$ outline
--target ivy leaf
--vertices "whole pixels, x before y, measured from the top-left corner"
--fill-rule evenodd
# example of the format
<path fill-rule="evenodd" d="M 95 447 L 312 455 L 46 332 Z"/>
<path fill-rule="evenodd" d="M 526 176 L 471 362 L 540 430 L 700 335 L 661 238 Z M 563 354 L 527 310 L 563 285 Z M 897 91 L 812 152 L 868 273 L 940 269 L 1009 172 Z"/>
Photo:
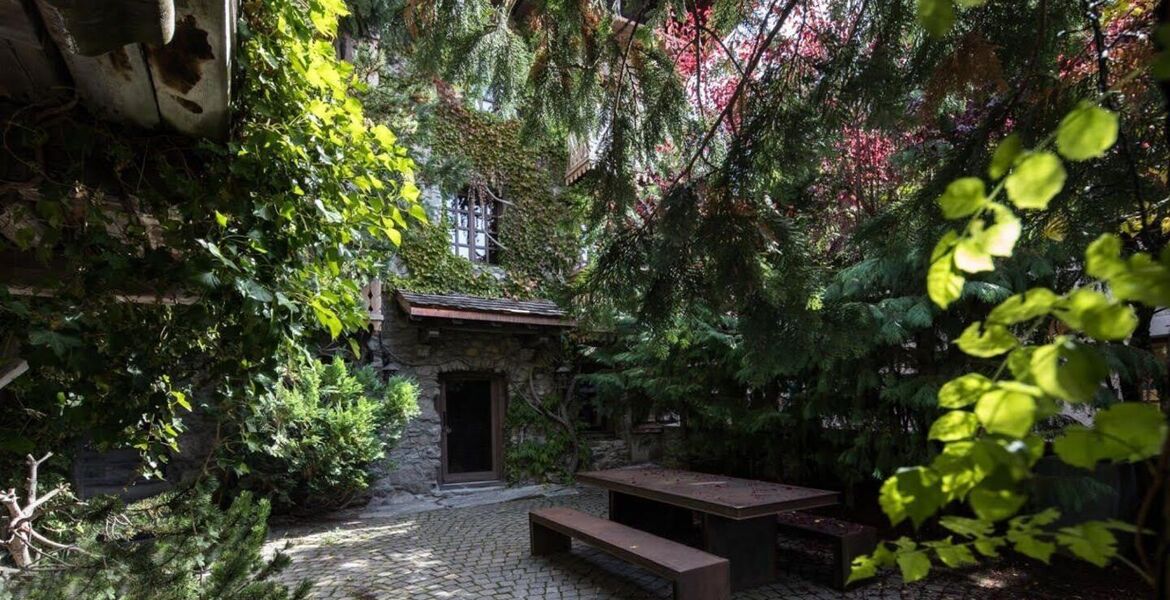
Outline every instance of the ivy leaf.
<path fill-rule="evenodd" d="M 69 349 L 82 346 L 81 340 L 76 337 L 66 335 L 50 330 L 34 330 L 29 333 L 29 342 L 34 345 L 44 346 L 50 348 L 57 357 L 63 357 L 68 353 Z"/>
<path fill-rule="evenodd" d="M 237 279 L 235 283 L 238 291 L 245 297 L 264 303 L 268 303 L 273 301 L 274 297 L 271 292 L 255 280 L 246 278 L 244 279 Z"/>
<path fill-rule="evenodd" d="M 1057 542 L 1066 547 L 1077 557 L 1099 567 L 1104 567 L 1116 554 L 1116 538 L 1113 534 L 1103 523 L 1096 521 L 1089 521 L 1081 524 L 1060 529 L 1055 537 Z"/>
<path fill-rule="evenodd" d="M 963 352 L 969 355 L 984 358 L 994 357 L 1010 350 L 1018 345 L 1018 341 L 1004 326 L 992 323 L 984 325 L 980 322 L 975 322 L 966 328 L 955 342 Z"/>
<path fill-rule="evenodd" d="M 928 439 L 946 442 L 969 439 L 979 430 L 979 420 L 970 412 L 962 410 L 955 410 L 946 413 L 935 420 L 929 431 Z"/>
<path fill-rule="evenodd" d="M 1021 154 L 1023 150 L 1023 146 L 1021 138 L 1018 134 L 1012 133 L 1003 139 L 997 147 L 993 155 L 988 171 L 990 177 L 994 180 L 998 180 L 1010 171 L 1016 160 Z"/>
<path fill-rule="evenodd" d="M 994 385 L 990 379 L 982 375 L 974 373 L 969 373 L 948 382 L 941 387 L 938 394 L 938 402 L 940 407 L 958 409 L 975 403 L 982 394 L 992 389 Z"/>
<path fill-rule="evenodd" d="M 1046 209 L 1049 203 L 1061 190 L 1068 175 L 1059 158 L 1052 152 L 1040 152 L 1029 155 L 1021 161 L 1007 177 L 1005 185 L 1009 198 L 1018 208 L 1040 210 Z"/>
<path fill-rule="evenodd" d="M 409 215 L 421 223 L 428 223 L 428 218 L 427 213 L 421 204 L 415 203 L 410 206 L 409 211 Z"/>
<path fill-rule="evenodd" d="M 1036 413 L 1036 399 L 1030 395 L 1002 388 L 996 388 L 982 396 L 976 405 L 975 414 L 988 432 L 1007 435 L 1017 438 L 1022 438 L 1030 431 L 1035 421 Z"/>
<path fill-rule="evenodd" d="M 1031 320 L 1047 314 L 1058 299 L 1058 295 L 1046 288 L 1034 288 L 1020 294 L 1013 295 L 1002 302 L 991 311 L 988 317 L 988 321 L 1009 325 Z"/>
<path fill-rule="evenodd" d="M 909 517 L 916 527 L 932 515 L 941 506 L 943 498 L 938 486 L 939 479 L 936 473 L 926 467 L 911 467 L 899 471 L 884 482 L 880 490 L 879 503 L 894 526 Z"/>
<path fill-rule="evenodd" d="M 968 497 L 968 501 L 976 516 L 981 519 L 993 522 L 1001 521 L 1015 514 L 1027 500 L 1026 496 L 1010 490 L 996 490 L 980 486 L 972 490 Z"/>
<path fill-rule="evenodd" d="M 320 323 L 328 328 L 332 339 L 336 339 L 343 330 L 343 326 L 337 314 L 332 310 L 322 305 L 318 302 L 314 301 L 310 305 Z"/>
<path fill-rule="evenodd" d="M 215 219 L 220 228 L 226 228 L 229 220 L 227 215 L 224 214 L 217 211 L 214 212 Z"/>
<path fill-rule="evenodd" d="M 941 308 L 945 309 L 961 296 L 963 286 L 965 282 L 964 277 L 955 272 L 953 267 L 954 247 L 958 239 L 958 232 L 951 230 L 937 243 L 932 253 L 931 262 L 927 276 L 927 288 L 928 294 L 932 301 Z"/>
<path fill-rule="evenodd" d="M 953 26 L 955 19 L 955 8 L 952 0 L 918 0 L 917 5 L 918 20 L 932 36 L 941 37 L 947 34 Z"/>
<path fill-rule="evenodd" d="M 984 207 L 988 202 L 985 185 L 981 179 L 976 177 L 964 177 L 950 183 L 938 201 L 943 212 L 945 218 L 949 220 L 962 218 L 974 214 Z"/>
<path fill-rule="evenodd" d="M 1061 155 L 1070 160 L 1079 161 L 1100 157 L 1115 144 L 1118 136 L 1118 116 L 1112 112 L 1087 102 L 1083 102 L 1063 118 L 1057 129 L 1056 138 L 1056 146 Z"/>
<path fill-rule="evenodd" d="M 916 551 L 899 553 L 896 560 L 901 572 L 904 582 L 909 583 L 920 580 L 926 577 L 931 567 L 931 563 L 929 557 L 925 551 L 920 550 Z"/>

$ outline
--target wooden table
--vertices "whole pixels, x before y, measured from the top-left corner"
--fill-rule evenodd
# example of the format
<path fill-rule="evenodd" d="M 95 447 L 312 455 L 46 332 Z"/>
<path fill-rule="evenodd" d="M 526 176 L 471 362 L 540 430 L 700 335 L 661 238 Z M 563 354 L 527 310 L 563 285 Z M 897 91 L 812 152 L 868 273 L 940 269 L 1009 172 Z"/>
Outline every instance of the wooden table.
<path fill-rule="evenodd" d="M 837 504 L 840 496 L 837 492 L 673 469 L 651 468 L 626 468 L 578 473 L 579 482 L 606 489 L 609 495 L 609 515 L 611 520 L 665 537 L 698 546 L 713 554 L 727 558 L 730 562 L 732 587 L 737 590 L 767 583 L 775 579 L 776 514 L 793 510 L 807 509 Z"/>

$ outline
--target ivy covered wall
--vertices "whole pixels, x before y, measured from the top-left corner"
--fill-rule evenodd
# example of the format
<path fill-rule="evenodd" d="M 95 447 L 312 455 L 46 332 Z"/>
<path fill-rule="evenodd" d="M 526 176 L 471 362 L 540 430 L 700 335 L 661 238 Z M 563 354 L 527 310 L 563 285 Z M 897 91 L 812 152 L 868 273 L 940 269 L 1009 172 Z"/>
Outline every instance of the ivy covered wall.
<path fill-rule="evenodd" d="M 418 154 L 424 157 L 420 174 L 431 223 L 409 229 L 396 259 L 398 271 L 386 281 L 390 287 L 430 293 L 463 293 L 488 297 L 559 298 L 579 264 L 583 245 L 583 226 L 587 208 L 585 195 L 562 184 L 567 150 L 563 139 L 525 139 L 518 121 L 469 108 L 454 91 L 440 84 L 431 106 L 421 112 L 419 144 L 425 146 Z M 449 198 L 468 185 L 486 185 L 505 201 L 499 223 L 500 262 L 492 266 L 473 263 L 452 253 L 449 240 L 450 219 L 445 210 Z"/>

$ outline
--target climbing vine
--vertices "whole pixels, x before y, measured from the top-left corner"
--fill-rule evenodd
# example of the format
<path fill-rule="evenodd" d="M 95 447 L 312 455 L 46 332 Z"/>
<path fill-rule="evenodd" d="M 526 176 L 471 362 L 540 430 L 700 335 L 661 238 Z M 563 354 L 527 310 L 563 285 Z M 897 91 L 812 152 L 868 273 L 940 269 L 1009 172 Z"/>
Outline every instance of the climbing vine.
<path fill-rule="evenodd" d="M 134 446 L 157 459 L 150 470 L 161 474 L 163 451 L 176 449 L 184 415 L 198 400 L 225 411 L 271 386 L 275 370 L 290 349 L 366 325 L 359 287 L 401 240 L 410 220 L 426 220 L 413 179 L 414 164 L 388 127 L 368 124 L 360 102 L 350 94 L 354 82 L 352 67 L 336 58 L 332 40 L 345 4 L 339 0 L 246 0 L 241 6 L 231 134 L 227 143 L 198 142 L 171 135 L 130 130 L 93 119 L 74 106 L 28 107 L 4 115 L 5 165 L 19 165 L 0 186 L 13 230 L 0 239 L 3 249 L 37 257 L 50 275 L 26 284 L 23 296 L 0 290 L 0 340 L 29 361 L 30 373 L 6 389 L 14 398 L 0 406 L 0 450 L 19 456 L 34 446 L 60 448 L 83 436 L 104 446 Z"/>
<path fill-rule="evenodd" d="M 559 295 L 576 267 L 581 253 L 585 197 L 578 191 L 559 185 L 558 178 L 563 174 L 566 148 L 562 139 L 523 137 L 520 122 L 468 108 L 451 89 L 440 83 L 436 106 L 420 126 L 428 132 L 426 142 L 432 158 L 423 168 L 425 177 L 438 188 L 445 199 L 466 187 L 485 186 L 503 199 L 499 239 L 502 249 L 499 270 L 477 266 L 451 253 L 448 235 L 449 219 L 442 209 L 430 225 L 413 229 L 399 254 L 409 274 L 392 280 L 391 285 L 427 292 L 457 292 L 485 296 L 534 297 Z"/>

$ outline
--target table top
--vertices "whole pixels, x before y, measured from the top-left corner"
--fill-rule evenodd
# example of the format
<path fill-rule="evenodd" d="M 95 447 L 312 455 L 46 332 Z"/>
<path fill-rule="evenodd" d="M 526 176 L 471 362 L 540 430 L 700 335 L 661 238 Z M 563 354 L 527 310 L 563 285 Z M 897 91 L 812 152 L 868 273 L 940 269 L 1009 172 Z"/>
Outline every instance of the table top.
<path fill-rule="evenodd" d="M 621 468 L 616 469 L 578 473 L 576 477 L 580 482 L 613 491 L 738 520 L 789 511 L 833 505 L 839 502 L 839 492 L 673 469 L 655 468 Z"/>

